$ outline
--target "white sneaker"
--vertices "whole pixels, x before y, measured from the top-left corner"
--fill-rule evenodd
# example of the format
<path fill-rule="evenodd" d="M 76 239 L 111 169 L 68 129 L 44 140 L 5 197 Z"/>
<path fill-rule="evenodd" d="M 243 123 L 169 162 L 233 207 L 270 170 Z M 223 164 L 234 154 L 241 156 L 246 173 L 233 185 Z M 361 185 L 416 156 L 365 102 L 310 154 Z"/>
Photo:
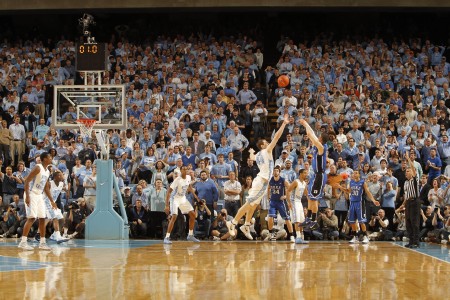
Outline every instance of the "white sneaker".
<path fill-rule="evenodd" d="M 53 249 L 46 244 L 48 243 L 40 243 L 39 245 L 39 249 L 42 250 L 46 251 L 50 251 Z"/>
<path fill-rule="evenodd" d="M 271 232 L 270 241 L 276 241 L 277 240 L 276 235 L 277 235 L 276 232 L 273 232 L 272 234 Z"/>
<path fill-rule="evenodd" d="M 235 223 L 234 225 L 232 221 L 229 221 L 229 225 L 228 226 L 228 222 L 227 220 L 226 224 L 229 230 L 230 231 L 234 231 L 232 232 L 236 233 L 235 228 Z"/>
<path fill-rule="evenodd" d="M 250 230 L 249 226 L 244 225 L 240 227 L 240 229 L 249 240 L 253 240 L 253 238 L 251 234 L 250 235 Z"/>
<path fill-rule="evenodd" d="M 69 238 L 66 239 L 60 236 L 56 236 L 55 238 L 54 236 L 54 242 L 55 240 L 58 244 L 63 243 L 69 241 Z"/>
<path fill-rule="evenodd" d="M 368 244 L 369 242 L 369 240 L 367 236 L 364 236 L 362 240 L 362 244 Z"/>
<path fill-rule="evenodd" d="M 291 243 L 295 243 L 295 238 L 292 234 L 290 237 L 290 241 Z"/>
<path fill-rule="evenodd" d="M 354 244 L 358 243 L 359 241 L 356 237 L 355 235 L 349 242 L 349 243 Z"/>
<path fill-rule="evenodd" d="M 221 240 L 220 237 L 214 236 L 213 237 L 213 241 L 220 241 Z"/>
<path fill-rule="evenodd" d="M 227 220 L 226 225 L 230 234 L 230 236 L 234 237 L 235 235 L 236 237 L 236 231 L 234 230 L 234 226 L 229 220 L 228 222 Z"/>
<path fill-rule="evenodd" d="M 404 242 L 409 242 L 409 238 L 407 237 L 403 237 L 402 240 Z"/>
<path fill-rule="evenodd" d="M 55 233 L 54 233 L 48 238 L 51 240 L 56 241 Z"/>
<path fill-rule="evenodd" d="M 24 250 L 31 251 L 35 249 L 30 245 L 29 245 L 27 241 L 21 241 L 18 246 L 20 248 Z"/>

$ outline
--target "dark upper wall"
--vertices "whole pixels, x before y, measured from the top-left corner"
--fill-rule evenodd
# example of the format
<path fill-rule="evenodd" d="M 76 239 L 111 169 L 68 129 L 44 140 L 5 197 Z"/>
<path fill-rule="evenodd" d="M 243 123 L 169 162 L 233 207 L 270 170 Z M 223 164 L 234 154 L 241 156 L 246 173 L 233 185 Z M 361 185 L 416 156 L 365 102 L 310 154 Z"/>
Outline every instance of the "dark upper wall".
<path fill-rule="evenodd" d="M 130 9 L 143 8 L 212 8 L 221 7 L 225 8 L 242 7 L 264 8 L 275 7 L 342 7 L 362 8 L 365 7 L 384 7 L 388 8 L 405 7 L 427 8 L 436 7 L 445 7 L 450 8 L 450 1 L 446 0 L 346 0 L 246 0 L 129 0 L 125 1 L 121 0 L 57 0 L 2 0 L 0 3 L 0 10 L 6 11 L 15 10 L 34 10 L 63 9 L 121 9 L 126 8 Z"/>

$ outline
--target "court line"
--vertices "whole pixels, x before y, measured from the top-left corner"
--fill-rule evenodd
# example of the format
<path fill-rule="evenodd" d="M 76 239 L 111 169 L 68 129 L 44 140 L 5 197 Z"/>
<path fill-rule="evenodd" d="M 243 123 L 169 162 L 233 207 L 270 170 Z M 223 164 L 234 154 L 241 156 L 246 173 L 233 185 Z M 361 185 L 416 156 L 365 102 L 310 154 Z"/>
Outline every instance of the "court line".
<path fill-rule="evenodd" d="M 445 260 L 441 258 L 437 257 L 427 253 L 421 252 L 415 249 L 405 247 L 399 244 L 397 244 L 394 242 L 392 242 L 392 244 L 405 250 L 407 250 L 424 255 L 438 260 L 444 262 L 448 264 L 450 264 L 450 261 Z M 422 248 L 417 248 L 420 249 Z"/>

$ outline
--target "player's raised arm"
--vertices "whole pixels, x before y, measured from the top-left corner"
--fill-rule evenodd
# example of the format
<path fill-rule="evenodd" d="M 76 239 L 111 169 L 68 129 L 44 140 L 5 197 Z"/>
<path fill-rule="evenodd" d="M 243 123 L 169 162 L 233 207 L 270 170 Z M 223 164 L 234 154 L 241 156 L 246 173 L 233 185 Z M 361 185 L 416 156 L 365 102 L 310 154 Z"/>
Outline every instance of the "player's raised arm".
<path fill-rule="evenodd" d="M 313 145 L 317 147 L 319 156 L 320 155 L 322 155 L 324 151 L 324 148 L 322 144 L 319 140 L 318 138 L 311 127 L 310 126 L 305 119 L 300 119 L 300 124 L 304 126 L 306 130 L 307 134 Z"/>
<path fill-rule="evenodd" d="M 273 149 L 274 149 L 284 130 L 286 125 L 289 123 L 289 117 L 286 113 L 284 116 L 284 121 L 280 127 L 275 134 L 272 140 L 268 145 L 266 149 L 269 153 L 271 153 Z"/>

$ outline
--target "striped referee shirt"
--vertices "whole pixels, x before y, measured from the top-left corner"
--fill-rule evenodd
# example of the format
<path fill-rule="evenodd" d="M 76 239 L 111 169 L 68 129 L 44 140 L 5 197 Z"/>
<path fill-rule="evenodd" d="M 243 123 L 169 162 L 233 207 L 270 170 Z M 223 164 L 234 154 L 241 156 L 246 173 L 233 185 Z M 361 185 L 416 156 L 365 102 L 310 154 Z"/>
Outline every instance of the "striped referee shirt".
<path fill-rule="evenodd" d="M 419 181 L 417 177 L 415 175 L 414 177 L 410 179 L 405 181 L 404 186 L 404 196 L 406 200 L 414 199 L 419 197 Z"/>

